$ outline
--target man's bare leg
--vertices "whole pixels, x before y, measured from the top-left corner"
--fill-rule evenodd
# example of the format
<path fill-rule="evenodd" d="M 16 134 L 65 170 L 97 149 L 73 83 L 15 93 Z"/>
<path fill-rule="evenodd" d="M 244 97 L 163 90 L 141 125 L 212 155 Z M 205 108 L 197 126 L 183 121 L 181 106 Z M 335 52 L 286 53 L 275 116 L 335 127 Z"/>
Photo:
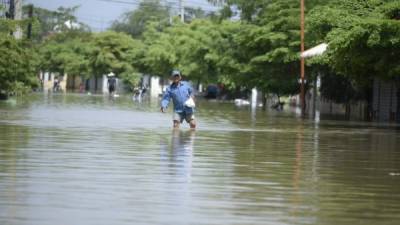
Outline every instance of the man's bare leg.
<path fill-rule="evenodd" d="M 189 125 L 190 123 L 190 128 L 193 129 L 197 128 L 196 127 L 196 122 L 193 118 L 191 121 L 190 119 Z"/>
<path fill-rule="evenodd" d="M 173 127 L 174 129 L 178 129 L 180 125 L 180 122 L 177 120 L 173 120 Z"/>

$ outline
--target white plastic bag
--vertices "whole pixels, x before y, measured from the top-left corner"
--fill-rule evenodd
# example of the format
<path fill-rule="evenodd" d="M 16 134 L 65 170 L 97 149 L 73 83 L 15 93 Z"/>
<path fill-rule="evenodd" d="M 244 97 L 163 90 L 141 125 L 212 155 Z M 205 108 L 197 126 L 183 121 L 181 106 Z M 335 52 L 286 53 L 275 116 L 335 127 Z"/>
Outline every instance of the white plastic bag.
<path fill-rule="evenodd" d="M 189 99 L 185 101 L 184 105 L 188 107 L 193 108 L 195 107 L 195 103 L 192 97 L 189 98 Z"/>

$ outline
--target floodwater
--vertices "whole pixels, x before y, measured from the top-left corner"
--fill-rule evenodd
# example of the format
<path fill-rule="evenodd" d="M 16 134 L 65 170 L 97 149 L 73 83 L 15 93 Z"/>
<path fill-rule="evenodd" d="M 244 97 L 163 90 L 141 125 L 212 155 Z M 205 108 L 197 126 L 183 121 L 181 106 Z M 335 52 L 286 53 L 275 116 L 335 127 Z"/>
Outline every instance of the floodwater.
<path fill-rule="evenodd" d="M 191 132 L 186 123 L 177 131 L 172 130 L 171 113 L 160 114 L 157 99 L 135 102 L 129 97 L 110 99 L 106 97 L 74 94 L 62 95 L 38 95 L 23 99 L 0 102 L 0 225 L 84 225 L 179 224 L 279 224 L 373 225 L 400 224 L 400 130 L 398 126 L 358 122 L 323 120 L 303 120 L 290 111 L 279 112 L 235 106 L 231 103 L 223 103 L 199 101 L 197 113 L 198 129 Z"/>

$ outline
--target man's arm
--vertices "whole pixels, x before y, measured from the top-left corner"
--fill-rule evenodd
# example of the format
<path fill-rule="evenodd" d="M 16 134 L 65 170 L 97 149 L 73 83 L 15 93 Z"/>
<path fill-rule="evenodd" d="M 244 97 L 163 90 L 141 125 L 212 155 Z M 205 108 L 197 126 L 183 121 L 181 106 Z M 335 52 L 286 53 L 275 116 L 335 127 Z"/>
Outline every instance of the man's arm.
<path fill-rule="evenodd" d="M 169 89 L 167 89 L 162 98 L 161 105 L 161 112 L 165 112 L 165 110 L 168 106 L 171 96 L 170 95 Z"/>

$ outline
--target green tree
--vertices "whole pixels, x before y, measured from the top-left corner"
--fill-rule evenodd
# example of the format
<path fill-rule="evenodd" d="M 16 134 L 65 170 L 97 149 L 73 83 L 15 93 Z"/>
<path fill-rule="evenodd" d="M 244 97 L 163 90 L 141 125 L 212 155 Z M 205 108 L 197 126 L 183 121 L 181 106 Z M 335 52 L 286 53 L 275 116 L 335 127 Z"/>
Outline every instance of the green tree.
<path fill-rule="evenodd" d="M 37 71 L 37 67 L 38 63 L 35 51 L 31 47 L 28 43 L 16 40 L 10 35 L 0 35 L 0 95 L 17 95 L 25 93 L 29 91 L 33 87 L 38 86 Z"/>
<path fill-rule="evenodd" d="M 134 37 L 140 37 L 144 31 L 146 27 L 149 22 L 159 22 L 168 23 L 170 14 L 169 15 L 169 10 L 167 6 L 163 6 L 160 2 L 160 0 L 148 0 L 144 1 L 141 1 L 137 9 L 123 14 L 122 19 L 113 22 L 111 29 L 118 32 L 123 32 L 129 34 Z"/>
<path fill-rule="evenodd" d="M 316 38 L 322 40 L 329 42 L 328 56 L 328 62 L 333 68 L 337 72 L 350 77 L 358 82 L 368 82 L 376 76 L 383 79 L 394 78 L 399 75 L 400 70 L 398 56 L 400 52 L 400 24 L 397 18 L 398 13 L 400 10 L 400 3 L 396 1 L 387 1 L 379 0 L 359 1 L 338 0 L 338 2 L 330 7 L 329 6 L 323 7 L 312 12 L 310 20 L 310 27 L 316 31 Z"/>
<path fill-rule="evenodd" d="M 142 65 L 143 65 L 141 71 L 148 74 L 161 76 L 162 77 L 168 77 L 172 69 L 178 67 L 178 57 L 176 52 L 177 48 L 173 43 L 173 38 L 169 33 L 165 31 L 166 27 L 161 24 L 157 22 L 150 22 L 143 34 L 144 51 L 144 55 L 141 61 Z M 176 21 L 178 24 L 180 23 Z"/>
<path fill-rule="evenodd" d="M 0 94 L 2 97 L 10 95 L 18 95 L 29 91 L 33 87 L 38 86 L 38 80 L 36 76 L 38 63 L 36 51 L 30 43 L 20 40 L 16 40 L 11 34 L 19 27 L 24 25 L 27 21 L 23 20 L 21 21 L 5 19 L 6 18 L 0 18 L 0 89 Z M 3 7 L 0 11 L 5 9 Z"/>
<path fill-rule="evenodd" d="M 57 32 L 67 32 L 71 30 L 75 30 L 81 32 L 86 32 L 90 30 L 88 26 L 83 23 L 79 22 L 76 16 L 74 15 L 79 6 L 69 7 L 71 8 L 60 7 L 55 11 L 53 11 L 38 7 L 33 7 L 33 15 L 32 24 L 33 22 L 32 30 L 32 34 L 33 40 L 37 41 L 41 41 L 45 38 Z M 28 17 L 29 7 L 27 4 L 23 8 L 24 17 Z M 78 24 L 80 26 L 75 28 L 68 27 L 65 23 L 69 21 L 74 24 Z M 26 25 L 22 26 L 25 30 Z"/>
<path fill-rule="evenodd" d="M 241 28 L 237 35 L 234 35 L 234 41 L 235 51 L 230 54 L 234 59 L 233 67 L 240 71 L 237 73 L 233 73 L 237 82 L 242 84 L 248 88 L 256 87 L 266 93 L 273 93 L 279 96 L 299 93 L 299 88 L 298 82 L 299 74 L 300 28 L 300 2 L 296 0 L 274 0 L 264 1 L 227 0 L 223 1 L 209 1 L 216 4 L 225 4 L 228 6 L 235 6 L 240 14 L 242 23 Z M 310 0 L 306 4 L 307 10 L 330 1 Z M 227 10 L 226 6 L 223 10 Z"/>
<path fill-rule="evenodd" d="M 191 21 L 197 19 L 204 19 L 208 16 L 205 11 L 200 8 L 185 7 L 185 20 Z"/>
<path fill-rule="evenodd" d="M 238 61 L 243 65 L 241 73 L 249 88 L 256 87 L 265 93 L 274 93 L 280 96 L 298 93 L 298 84 L 299 58 L 298 54 L 300 47 L 299 24 L 299 11 L 298 2 L 293 0 L 287 0 L 279 1 L 275 0 L 270 2 L 258 12 L 258 17 L 254 19 L 253 24 L 249 24 L 243 27 L 237 38 L 239 49 L 242 55 Z"/>
<path fill-rule="evenodd" d="M 241 63 L 244 57 L 245 53 L 240 51 L 241 49 L 237 40 L 238 35 L 244 27 L 240 22 L 223 21 L 220 23 L 208 26 L 208 34 L 209 41 L 207 54 L 205 56 L 207 62 L 211 64 L 210 71 L 214 73 L 214 77 L 210 77 L 210 81 L 213 82 L 223 83 L 227 89 L 235 89 L 246 84 L 246 81 L 243 80 L 241 74 L 244 64 Z"/>
<path fill-rule="evenodd" d="M 95 34 L 93 40 L 93 51 L 90 52 L 89 59 L 89 65 L 93 74 L 96 78 L 103 75 L 113 72 L 119 77 L 132 86 L 137 85 L 140 79 L 140 75 L 138 70 L 135 66 L 143 55 L 143 47 L 141 42 L 133 39 L 129 35 L 110 31 L 106 32 Z"/>
<path fill-rule="evenodd" d="M 146 48 L 145 56 L 143 62 L 146 66 L 146 73 L 168 77 L 172 68 L 179 68 L 187 78 L 198 83 L 205 84 L 219 82 L 229 83 L 230 86 L 234 86 L 232 77 L 237 71 L 234 59 L 232 57 L 235 51 L 233 44 L 233 35 L 240 30 L 240 23 L 226 22 L 219 24 L 215 24 L 208 20 L 194 20 L 191 24 L 186 24 L 175 21 L 171 26 L 160 29 L 159 24 L 155 23 L 148 27 L 143 37 Z M 227 54 L 229 51 L 232 55 Z"/>
<path fill-rule="evenodd" d="M 311 39 L 317 42 L 325 42 L 329 43 L 327 53 L 315 60 L 311 60 L 313 64 L 329 68 L 327 72 L 323 76 L 322 84 L 327 83 L 340 83 L 343 85 L 337 85 L 337 91 L 327 88 L 323 91 L 324 97 L 347 104 L 351 101 L 362 99 L 367 100 L 366 115 L 370 115 L 372 107 L 372 85 L 374 79 L 387 80 L 400 82 L 400 69 L 398 57 L 400 54 L 400 25 L 399 21 L 400 7 L 400 2 L 388 0 L 337 0 L 328 5 L 316 8 L 310 12 L 307 23 L 309 28 L 313 31 L 310 35 Z"/>
<path fill-rule="evenodd" d="M 215 68 L 215 64 L 208 58 L 208 54 L 212 51 L 211 46 L 212 42 L 217 40 L 213 39 L 218 32 L 212 24 L 206 20 L 196 20 L 189 24 L 184 24 L 176 25 L 166 30 L 170 34 L 172 43 L 176 50 L 175 51 L 178 58 L 178 67 L 182 70 L 183 74 L 188 76 L 189 79 L 200 82 L 205 81 L 205 82 L 216 81 L 215 77 L 216 73 Z"/>
<path fill-rule="evenodd" d="M 233 15 L 239 13 L 240 17 L 241 17 L 242 21 L 253 22 L 263 17 L 262 13 L 270 4 L 274 4 L 278 1 L 274 0 L 254 0 L 250 1 L 246 0 L 208 0 L 209 3 L 216 5 L 222 6 L 222 14 L 228 15 Z M 305 0 L 306 10 L 309 10 L 316 6 L 320 5 L 324 5 L 335 0 Z M 234 6 L 236 12 L 232 12 L 231 6 Z M 298 8 L 300 8 L 300 0 L 297 1 Z M 226 18 L 226 16 L 223 17 Z M 282 1 L 283 2 L 286 0 Z"/>
<path fill-rule="evenodd" d="M 70 31 L 57 34 L 48 39 L 40 48 L 41 62 L 41 70 L 57 73 L 61 75 L 67 74 L 74 77 L 78 76 L 85 80 L 93 75 L 96 79 L 110 72 L 116 73 L 118 77 L 131 86 L 135 86 L 139 82 L 140 77 L 136 66 L 140 66 L 139 60 L 142 58 L 143 46 L 141 42 L 133 39 L 129 36 L 125 34 L 113 32 L 110 31 L 96 34 L 74 31 Z"/>
<path fill-rule="evenodd" d="M 92 48 L 91 39 L 92 35 L 89 33 L 74 31 L 68 31 L 70 32 L 59 33 L 46 40 L 46 42 L 40 45 L 41 66 L 40 66 L 42 71 L 55 72 L 61 75 L 68 74 L 73 76 L 77 75 L 86 78 L 90 77 L 89 58 L 88 58 Z"/>

